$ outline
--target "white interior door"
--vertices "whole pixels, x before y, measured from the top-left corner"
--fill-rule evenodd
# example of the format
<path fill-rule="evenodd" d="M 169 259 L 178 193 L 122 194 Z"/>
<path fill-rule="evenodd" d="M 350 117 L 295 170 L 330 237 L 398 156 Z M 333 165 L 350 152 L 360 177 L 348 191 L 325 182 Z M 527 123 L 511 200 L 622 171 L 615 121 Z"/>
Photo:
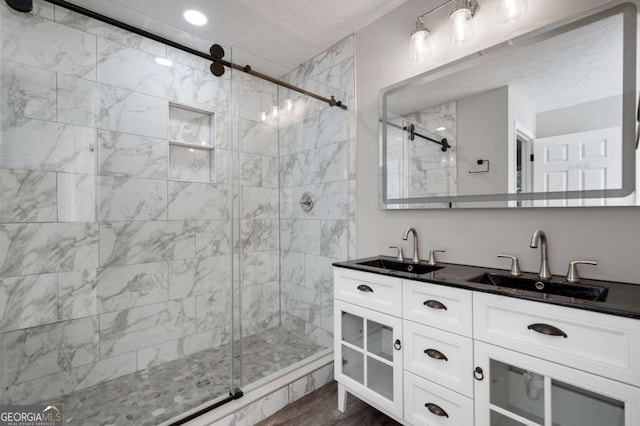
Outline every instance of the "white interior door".
<path fill-rule="evenodd" d="M 622 187 L 621 152 L 621 127 L 615 127 L 597 130 L 536 139 L 534 143 L 534 192 L 554 192 L 615 189 Z M 535 206 L 594 206 L 613 205 L 621 201 L 613 199 L 592 199 L 554 200 L 546 200 L 536 201 Z"/>

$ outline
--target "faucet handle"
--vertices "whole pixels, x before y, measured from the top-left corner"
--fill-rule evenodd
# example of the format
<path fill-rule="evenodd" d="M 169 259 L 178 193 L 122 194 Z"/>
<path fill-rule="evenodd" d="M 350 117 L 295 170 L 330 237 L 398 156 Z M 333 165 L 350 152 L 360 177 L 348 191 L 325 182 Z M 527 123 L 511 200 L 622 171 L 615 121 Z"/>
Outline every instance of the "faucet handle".
<path fill-rule="evenodd" d="M 519 261 L 517 257 L 515 256 L 501 254 L 496 257 L 501 258 L 507 258 L 512 260 L 510 275 L 516 277 L 521 276 L 521 271 Z"/>
<path fill-rule="evenodd" d="M 402 247 L 396 246 L 390 246 L 389 248 L 397 249 L 397 259 L 399 262 L 403 262 L 404 260 L 403 250 Z"/>
<path fill-rule="evenodd" d="M 577 265 L 582 264 L 597 265 L 597 262 L 591 261 L 586 261 L 580 260 L 582 261 L 572 261 L 569 263 L 569 267 L 567 275 L 566 280 L 571 283 L 576 283 L 580 281 L 580 276 L 579 278 L 578 272 Z"/>
<path fill-rule="evenodd" d="M 431 250 L 430 253 L 428 261 L 429 265 L 435 266 L 437 263 L 435 253 L 442 252 L 446 252 L 446 250 L 442 249 L 434 249 L 436 250 Z"/>

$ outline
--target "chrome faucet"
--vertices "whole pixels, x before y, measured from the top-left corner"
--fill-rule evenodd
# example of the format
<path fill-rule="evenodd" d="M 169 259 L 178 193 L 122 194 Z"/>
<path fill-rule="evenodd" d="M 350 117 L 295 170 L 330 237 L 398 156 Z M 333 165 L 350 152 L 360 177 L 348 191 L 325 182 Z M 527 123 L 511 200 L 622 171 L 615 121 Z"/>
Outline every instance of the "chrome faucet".
<path fill-rule="evenodd" d="M 553 276 L 550 271 L 548 257 L 548 250 L 546 234 L 541 230 L 536 230 L 533 234 L 531 239 L 530 248 L 538 248 L 538 242 L 542 243 L 541 244 L 541 261 L 540 270 L 538 275 L 540 279 L 549 279 Z"/>
<path fill-rule="evenodd" d="M 410 227 L 405 230 L 403 238 L 405 241 L 408 239 L 409 233 L 413 233 L 413 240 L 414 246 L 412 263 L 419 263 L 420 261 L 419 252 L 418 237 L 417 232 L 414 227 Z"/>

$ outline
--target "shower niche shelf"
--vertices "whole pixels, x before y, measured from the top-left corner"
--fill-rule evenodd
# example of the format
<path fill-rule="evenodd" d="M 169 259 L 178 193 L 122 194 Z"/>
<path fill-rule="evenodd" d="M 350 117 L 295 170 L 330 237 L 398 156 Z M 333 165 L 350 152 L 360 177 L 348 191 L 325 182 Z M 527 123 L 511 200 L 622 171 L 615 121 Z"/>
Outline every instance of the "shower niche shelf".
<path fill-rule="evenodd" d="M 213 169 L 214 165 L 215 129 L 215 114 L 212 112 L 178 104 L 170 103 L 169 108 L 168 138 L 169 144 L 169 180 L 200 182 L 212 182 L 214 174 Z"/>

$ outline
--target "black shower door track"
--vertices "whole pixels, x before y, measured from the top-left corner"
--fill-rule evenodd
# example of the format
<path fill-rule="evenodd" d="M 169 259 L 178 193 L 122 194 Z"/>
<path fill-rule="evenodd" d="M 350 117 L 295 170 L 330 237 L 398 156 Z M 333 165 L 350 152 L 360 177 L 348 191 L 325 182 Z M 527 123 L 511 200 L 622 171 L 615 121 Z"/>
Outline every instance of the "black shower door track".
<path fill-rule="evenodd" d="M 332 95 L 330 99 L 253 70 L 249 65 L 241 66 L 212 55 L 189 47 L 166 38 L 93 11 L 69 2 L 62 0 L 43 0 L 45 1 L 83 15 L 128 31 L 175 48 L 188 53 L 210 61 L 213 63 L 217 62 L 225 66 L 251 75 L 283 87 L 311 97 L 326 103 L 333 107 L 335 106 L 347 111 L 347 106 L 341 101 L 335 99 Z M 32 7 L 32 0 L 6 0 L 7 4 L 16 10 L 23 11 L 30 11 L 31 7 L 25 6 L 25 3 Z M 213 44 L 212 49 L 215 46 L 219 48 L 221 46 Z"/>

